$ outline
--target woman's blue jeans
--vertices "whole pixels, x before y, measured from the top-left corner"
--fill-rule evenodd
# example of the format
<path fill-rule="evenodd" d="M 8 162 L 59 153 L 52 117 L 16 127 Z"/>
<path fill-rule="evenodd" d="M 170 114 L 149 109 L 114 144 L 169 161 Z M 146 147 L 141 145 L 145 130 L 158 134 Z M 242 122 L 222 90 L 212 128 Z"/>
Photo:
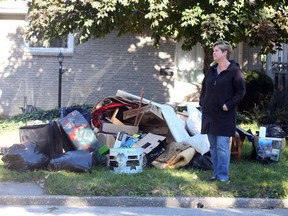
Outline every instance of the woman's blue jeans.
<path fill-rule="evenodd" d="M 214 170 L 214 175 L 217 179 L 222 180 L 227 180 L 229 179 L 229 175 L 230 155 L 230 137 L 222 136 L 218 136 L 210 134 L 207 134 L 209 142 L 210 142 L 210 152 Z"/>

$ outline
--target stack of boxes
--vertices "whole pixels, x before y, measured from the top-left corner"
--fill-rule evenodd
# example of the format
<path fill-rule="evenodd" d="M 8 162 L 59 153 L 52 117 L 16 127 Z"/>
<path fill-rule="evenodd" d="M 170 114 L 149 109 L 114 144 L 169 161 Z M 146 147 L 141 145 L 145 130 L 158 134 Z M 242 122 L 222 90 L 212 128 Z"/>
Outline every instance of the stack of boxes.
<path fill-rule="evenodd" d="M 254 143 L 257 153 L 257 159 L 262 160 L 280 161 L 282 151 L 285 147 L 286 143 L 286 139 L 284 138 L 266 137 L 266 128 L 264 127 L 260 127 L 259 136 L 254 138 Z"/>

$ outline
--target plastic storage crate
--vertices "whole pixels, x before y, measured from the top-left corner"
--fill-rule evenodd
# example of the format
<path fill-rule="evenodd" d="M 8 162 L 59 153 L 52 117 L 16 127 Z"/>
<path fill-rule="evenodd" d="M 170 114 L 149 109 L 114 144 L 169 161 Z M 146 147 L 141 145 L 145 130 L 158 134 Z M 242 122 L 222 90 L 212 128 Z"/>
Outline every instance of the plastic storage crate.
<path fill-rule="evenodd" d="M 137 173 L 142 172 L 143 168 L 143 149 L 141 148 L 112 148 L 111 147 L 109 155 L 110 153 L 108 164 L 110 168 L 110 169 L 114 171 L 114 173 Z"/>

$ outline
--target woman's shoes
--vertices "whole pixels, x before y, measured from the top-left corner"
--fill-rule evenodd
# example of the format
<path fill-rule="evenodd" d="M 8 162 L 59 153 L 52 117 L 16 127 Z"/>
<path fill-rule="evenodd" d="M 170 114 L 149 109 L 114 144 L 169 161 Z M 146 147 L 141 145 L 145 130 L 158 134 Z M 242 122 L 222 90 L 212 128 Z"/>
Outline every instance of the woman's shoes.
<path fill-rule="evenodd" d="M 212 181 L 218 180 L 217 179 L 217 177 L 215 176 L 213 176 L 209 179 Z"/>
<path fill-rule="evenodd" d="M 225 180 L 227 179 L 217 179 L 217 177 L 216 176 L 212 176 L 210 179 L 210 181 L 213 181 L 217 180 L 221 182 L 226 183 L 230 182 L 230 179 Z"/>
<path fill-rule="evenodd" d="M 230 179 L 218 179 L 219 181 L 225 183 L 229 183 L 230 181 Z"/>

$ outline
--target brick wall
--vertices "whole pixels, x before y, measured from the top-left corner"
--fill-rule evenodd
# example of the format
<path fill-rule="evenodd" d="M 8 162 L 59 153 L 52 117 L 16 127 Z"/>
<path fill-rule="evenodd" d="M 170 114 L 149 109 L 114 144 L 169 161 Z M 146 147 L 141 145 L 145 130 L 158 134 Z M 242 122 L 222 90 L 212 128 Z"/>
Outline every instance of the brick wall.
<path fill-rule="evenodd" d="M 170 95 L 173 90 L 173 78 L 160 76 L 158 71 L 162 65 L 169 66 L 173 66 L 175 57 L 175 42 L 166 40 L 162 40 L 162 45 L 160 49 L 153 48 L 153 43 L 149 37 L 134 35 L 129 35 L 118 37 L 114 33 L 102 39 L 92 40 L 84 44 L 75 46 L 73 56 L 65 56 L 63 64 L 65 71 L 62 77 L 62 106 L 68 106 L 72 104 L 94 104 L 101 98 L 108 96 L 115 95 L 117 90 L 120 89 L 139 96 L 142 86 L 144 89 L 144 97 L 160 103 L 164 103 L 170 101 Z M 0 28 L 5 30 L 0 33 L 1 46 L 0 67 L 0 114 L 4 114 L 13 115 L 22 112 L 19 107 L 23 106 L 24 97 L 27 97 L 27 103 L 41 109 L 47 110 L 58 107 L 58 72 L 59 64 L 56 56 L 43 56 L 31 55 L 28 49 L 24 47 L 23 32 L 24 21 L 16 20 L 0 20 Z"/>
<path fill-rule="evenodd" d="M 126 91 L 133 94 L 139 95 L 142 87 L 144 88 L 144 97 L 159 103 L 174 102 L 180 103 L 187 96 L 195 93 L 199 87 L 190 81 L 186 82 L 177 79 L 177 73 L 173 76 L 160 76 L 159 70 L 161 66 L 171 67 L 175 65 L 176 43 L 171 40 L 162 40 L 160 49 L 153 48 L 153 41 L 144 35 L 128 35 L 117 37 L 116 34 L 110 34 L 104 38 L 92 40 L 80 45 L 75 45 L 73 56 L 65 56 L 63 64 L 65 72 L 62 77 L 62 106 L 69 106 L 73 104 L 96 104 L 100 98 L 115 95 L 118 89 Z M 27 103 L 43 110 L 53 109 L 58 107 L 58 75 L 59 65 L 56 53 L 54 56 L 32 55 L 28 49 L 24 47 L 23 29 L 26 23 L 23 15 L 7 19 L 0 18 L 0 41 L 0 114 L 12 115 L 21 113 L 20 107 L 23 107 L 24 97 L 27 97 Z M 261 63 L 259 60 L 259 48 L 251 48 L 245 43 L 243 46 L 243 70 L 249 69 L 256 70 L 261 69 Z"/>

